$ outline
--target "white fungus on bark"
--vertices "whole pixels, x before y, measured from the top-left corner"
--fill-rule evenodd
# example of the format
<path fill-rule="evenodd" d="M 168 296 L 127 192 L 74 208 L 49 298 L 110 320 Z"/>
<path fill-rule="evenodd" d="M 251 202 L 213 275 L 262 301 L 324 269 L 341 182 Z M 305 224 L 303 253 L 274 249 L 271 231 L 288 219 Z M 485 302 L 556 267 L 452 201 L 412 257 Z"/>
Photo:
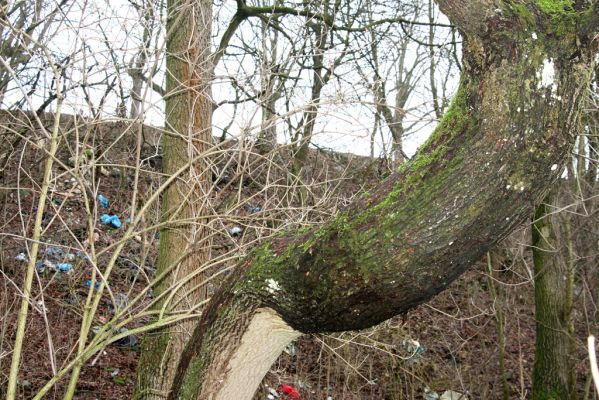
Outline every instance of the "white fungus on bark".
<path fill-rule="evenodd" d="M 270 294 L 274 293 L 280 290 L 281 290 L 281 288 L 277 281 L 273 280 L 275 279 L 269 278 L 271 279 L 266 280 L 267 285 L 267 289 Z"/>

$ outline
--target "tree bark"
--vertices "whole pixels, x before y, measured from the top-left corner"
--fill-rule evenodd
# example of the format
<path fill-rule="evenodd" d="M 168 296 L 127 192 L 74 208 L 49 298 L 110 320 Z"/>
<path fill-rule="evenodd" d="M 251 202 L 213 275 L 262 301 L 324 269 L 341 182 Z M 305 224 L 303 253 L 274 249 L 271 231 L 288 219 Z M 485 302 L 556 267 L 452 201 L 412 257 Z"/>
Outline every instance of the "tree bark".
<path fill-rule="evenodd" d="M 186 312 L 206 297 L 205 289 L 200 284 L 206 277 L 197 271 L 210 259 L 211 244 L 202 211 L 210 179 L 207 160 L 200 155 L 212 146 L 211 124 L 212 104 L 210 86 L 211 81 L 210 44 L 212 15 L 211 10 L 212 3 L 208 0 L 189 2 L 182 0 L 169 0 L 168 6 L 167 34 L 166 119 L 166 133 L 163 138 L 164 173 L 170 175 L 196 160 L 187 173 L 166 190 L 162 205 L 162 219 L 168 224 L 161 230 L 157 270 L 158 274 L 171 268 L 171 272 L 156 290 L 156 294 L 172 289 L 178 283 L 190 279 L 176 291 L 168 305 L 163 301 L 157 305 L 157 309 L 165 308 L 167 313 Z M 185 321 L 148 334 L 142 345 L 142 355 L 140 361 L 136 398 L 151 399 L 164 399 L 172 383 L 180 355 L 198 321 Z"/>
<path fill-rule="evenodd" d="M 573 336 L 571 316 L 572 306 L 572 293 L 571 278 L 573 274 L 570 262 L 564 262 L 562 252 L 568 252 L 565 256 L 570 261 L 571 254 L 564 242 L 570 242 L 569 229 L 566 229 L 565 235 L 558 235 L 555 217 L 550 214 L 554 196 L 549 195 L 542 204 L 537 207 L 532 232 L 532 245 L 535 276 L 535 301 L 536 341 L 533 374 L 533 400 L 576 399 L 574 361 L 575 344 Z M 570 221 L 561 221 L 565 225 Z"/>
<path fill-rule="evenodd" d="M 432 136 L 413 159 L 371 193 L 366 195 L 321 227 L 280 237 L 258 247 L 237 268 L 210 303 L 183 354 L 169 399 L 225 399 L 229 383 L 245 389 L 242 399 L 252 397 L 258 377 L 269 366 L 252 364 L 240 366 L 234 362 L 243 353 L 245 338 L 253 324 L 265 324 L 263 316 L 270 315 L 272 324 L 279 326 L 267 337 L 277 346 L 296 332 L 328 332 L 366 328 L 406 311 L 436 295 L 495 244 L 531 215 L 535 205 L 555 181 L 570 150 L 579 115 L 579 103 L 588 86 L 593 60 L 594 32 L 589 34 L 586 13 L 535 1 L 519 2 L 476 0 L 438 0 L 440 7 L 461 30 L 464 37 L 464 66 L 459 89 L 449 109 Z"/>

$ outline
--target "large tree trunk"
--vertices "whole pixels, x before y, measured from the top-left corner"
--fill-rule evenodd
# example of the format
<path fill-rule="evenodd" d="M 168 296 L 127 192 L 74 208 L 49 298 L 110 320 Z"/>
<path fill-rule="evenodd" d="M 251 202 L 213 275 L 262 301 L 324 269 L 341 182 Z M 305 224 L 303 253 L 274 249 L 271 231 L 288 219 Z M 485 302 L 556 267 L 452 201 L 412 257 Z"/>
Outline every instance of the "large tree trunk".
<path fill-rule="evenodd" d="M 438 0 L 441 7 L 464 35 L 464 68 L 459 90 L 441 123 L 416 157 L 374 191 L 343 211 L 326 225 L 273 240 L 254 250 L 235 271 L 211 301 L 182 357 L 169 399 L 249 399 L 272 361 L 287 341 L 302 332 L 326 332 L 366 328 L 421 304 L 442 290 L 493 245 L 531 215 L 535 205 L 559 175 L 560 167 L 570 150 L 579 114 L 579 101 L 587 89 L 592 65 L 591 40 L 597 25 L 597 15 L 558 8 L 566 2 L 508 2 L 485 0 Z M 243 362 L 256 355 L 257 362 Z"/>
<path fill-rule="evenodd" d="M 199 284 L 206 278 L 199 270 L 209 260 L 211 248 L 205 221 L 202 214 L 210 177 L 206 159 L 201 157 L 212 145 L 211 125 L 212 103 L 210 89 L 212 68 L 210 64 L 211 7 L 212 3 L 208 0 L 189 2 L 181 0 L 169 0 L 168 5 L 167 33 L 166 132 L 163 138 L 164 173 L 170 175 L 190 164 L 190 170 L 166 190 L 163 200 L 162 220 L 168 223 L 161 231 L 157 271 L 161 273 L 170 269 L 171 272 L 156 291 L 157 295 L 188 278 L 188 281 L 178 289 L 173 297 L 159 303 L 157 309 L 165 308 L 168 313 L 188 311 L 206 297 L 205 289 Z M 153 399 L 164 399 L 171 385 L 179 358 L 197 322 L 188 321 L 173 325 L 149 334 L 144 341 L 138 374 L 138 384 L 136 398 Z"/>

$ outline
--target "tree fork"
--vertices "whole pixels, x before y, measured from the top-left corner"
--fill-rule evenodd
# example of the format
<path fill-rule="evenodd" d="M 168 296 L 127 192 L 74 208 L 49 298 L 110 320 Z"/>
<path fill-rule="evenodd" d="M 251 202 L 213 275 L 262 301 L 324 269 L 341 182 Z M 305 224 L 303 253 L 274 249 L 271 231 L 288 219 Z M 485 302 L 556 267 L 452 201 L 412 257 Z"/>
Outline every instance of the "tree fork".
<path fill-rule="evenodd" d="M 321 227 L 273 239 L 255 249 L 237 268 L 210 303 L 181 358 L 169 399 L 226 399 L 229 393 L 236 393 L 236 399 L 250 399 L 271 359 L 263 356 L 260 366 L 236 363 L 258 333 L 275 327 L 254 352 L 267 352 L 271 342 L 278 352 L 282 343 L 301 332 L 329 332 L 367 328 L 421 304 L 440 292 L 495 244 L 531 215 L 535 205 L 558 177 L 578 127 L 579 103 L 587 88 L 592 68 L 596 29 L 596 2 L 577 12 L 567 1 L 543 1 L 437 0 L 442 9 L 460 29 L 464 38 L 464 68 L 459 89 L 445 117 L 417 155 L 373 192 L 366 195 Z M 244 390 L 230 392 L 231 383 Z"/>

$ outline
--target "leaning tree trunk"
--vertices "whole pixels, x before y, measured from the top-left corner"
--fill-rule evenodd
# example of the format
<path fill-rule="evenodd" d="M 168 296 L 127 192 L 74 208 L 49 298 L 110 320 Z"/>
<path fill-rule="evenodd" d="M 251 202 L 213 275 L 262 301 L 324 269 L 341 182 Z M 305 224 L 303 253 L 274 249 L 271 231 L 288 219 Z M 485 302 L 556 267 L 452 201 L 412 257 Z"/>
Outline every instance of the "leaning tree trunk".
<path fill-rule="evenodd" d="M 162 206 L 162 219 L 167 225 L 161 230 L 157 273 L 172 270 L 155 291 L 157 295 L 187 279 L 187 283 L 178 288 L 175 295 L 159 303 L 157 309 L 165 308 L 168 313 L 185 312 L 206 298 L 205 288 L 200 285 L 206 277 L 197 271 L 209 260 L 211 247 L 205 220 L 201 218 L 210 177 L 206 159 L 201 156 L 212 145 L 211 124 L 212 105 L 210 87 L 212 69 L 210 65 L 211 1 L 203 0 L 188 2 L 181 0 L 169 0 L 168 5 L 167 36 L 166 113 L 166 133 L 162 143 L 165 174 L 170 175 L 188 165 L 190 169 L 166 190 Z M 187 321 L 172 325 L 148 334 L 142 345 L 142 355 L 140 360 L 136 398 L 151 399 L 164 399 L 172 383 L 181 352 L 189 339 L 197 322 Z"/>
<path fill-rule="evenodd" d="M 450 108 L 432 136 L 415 157 L 377 189 L 343 211 L 324 226 L 275 239 L 257 248 L 242 262 L 211 301 L 182 356 L 169 399 L 249 399 L 269 367 L 287 341 L 304 332 L 328 332 L 366 328 L 421 304 L 442 290 L 531 214 L 535 205 L 555 181 L 570 150 L 579 115 L 579 103 L 586 90 L 592 65 L 592 38 L 595 33 L 599 11 L 595 2 L 593 14 L 560 7 L 570 3 L 561 1 L 438 0 L 440 6 L 464 35 L 464 68 L 459 88 Z"/>

